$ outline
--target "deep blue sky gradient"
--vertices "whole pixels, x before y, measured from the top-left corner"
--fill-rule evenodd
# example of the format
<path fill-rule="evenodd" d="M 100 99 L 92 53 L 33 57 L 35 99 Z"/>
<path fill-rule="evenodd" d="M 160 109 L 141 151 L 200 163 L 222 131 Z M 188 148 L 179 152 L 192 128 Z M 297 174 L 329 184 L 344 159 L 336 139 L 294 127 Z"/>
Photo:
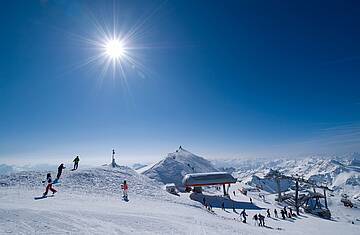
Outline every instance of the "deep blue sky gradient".
<path fill-rule="evenodd" d="M 102 162 L 115 147 L 124 162 L 152 161 L 181 145 L 196 153 L 210 157 L 293 155 L 309 153 L 334 153 L 360 150 L 360 26 L 360 3 L 355 1 L 116 1 L 48 1 L 10 1 L 1 3 L 0 72 L 0 162 L 51 162 L 70 158 L 79 153 L 85 161 Z M 144 17 L 151 15 L 142 28 L 141 38 L 134 42 L 151 47 L 138 51 L 139 59 L 148 70 L 143 75 L 130 67 L 127 77 L 127 87 L 120 76 L 113 78 L 111 72 L 100 78 L 101 65 L 97 64 L 76 68 L 93 54 L 94 50 L 76 36 L 98 37 L 94 22 L 94 18 L 103 25 L 111 27 L 113 10 L 117 16 L 118 31 L 125 31 Z"/>

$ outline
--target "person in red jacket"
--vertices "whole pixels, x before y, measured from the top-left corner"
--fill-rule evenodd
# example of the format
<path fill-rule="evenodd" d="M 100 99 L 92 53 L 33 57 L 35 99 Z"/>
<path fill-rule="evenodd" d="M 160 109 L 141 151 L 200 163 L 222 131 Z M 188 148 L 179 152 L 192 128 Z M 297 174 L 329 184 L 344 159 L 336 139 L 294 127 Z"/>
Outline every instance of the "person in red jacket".
<path fill-rule="evenodd" d="M 121 184 L 121 188 L 123 191 L 123 197 L 124 199 L 128 199 L 128 185 L 125 179 L 123 182 L 123 184 Z"/>

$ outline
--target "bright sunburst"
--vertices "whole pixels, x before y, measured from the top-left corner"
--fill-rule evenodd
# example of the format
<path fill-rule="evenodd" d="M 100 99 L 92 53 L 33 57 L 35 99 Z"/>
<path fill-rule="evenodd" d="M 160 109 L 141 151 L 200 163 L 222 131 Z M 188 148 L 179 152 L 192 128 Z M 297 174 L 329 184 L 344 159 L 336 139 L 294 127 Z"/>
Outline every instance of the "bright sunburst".
<path fill-rule="evenodd" d="M 127 80 L 130 75 L 139 76 L 144 79 L 151 72 L 141 62 L 147 54 L 145 50 L 154 49 L 153 45 L 146 41 L 146 37 L 149 33 L 152 27 L 148 25 L 149 19 L 156 14 L 163 4 L 161 4 L 150 13 L 139 18 L 133 25 L 129 24 L 125 27 L 123 23 L 118 20 L 115 1 L 113 7 L 112 22 L 108 20 L 103 21 L 101 17 L 97 18 L 94 14 L 89 14 L 89 20 L 93 25 L 93 27 L 89 29 L 91 33 L 87 35 L 71 34 L 74 36 L 89 50 L 89 56 L 84 60 L 73 66 L 73 69 L 77 69 L 85 66 L 94 65 L 94 70 L 99 69 L 99 76 L 97 76 L 101 81 L 105 78 L 110 76 L 115 80 L 120 80 L 123 84 L 127 85 Z"/>
<path fill-rule="evenodd" d="M 114 39 L 107 41 L 104 46 L 105 51 L 108 56 L 112 59 L 119 59 L 126 54 L 126 49 L 124 44 L 121 40 L 117 39 Z"/>

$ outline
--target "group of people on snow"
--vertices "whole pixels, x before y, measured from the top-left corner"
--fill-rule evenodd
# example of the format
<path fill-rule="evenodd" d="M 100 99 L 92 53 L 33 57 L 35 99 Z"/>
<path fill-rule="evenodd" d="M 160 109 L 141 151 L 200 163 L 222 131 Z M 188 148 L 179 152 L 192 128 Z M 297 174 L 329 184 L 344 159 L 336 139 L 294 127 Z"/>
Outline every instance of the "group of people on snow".
<path fill-rule="evenodd" d="M 55 180 L 52 180 L 51 173 L 48 173 L 46 177 L 46 180 L 42 182 L 44 183 L 48 183 L 47 184 L 44 194 L 43 192 L 43 195 L 45 198 L 47 196 L 49 189 L 54 195 L 57 191 L 57 190 L 53 188 L 53 184 L 54 184 L 58 183 L 64 169 L 66 169 L 66 168 L 62 162 L 58 167 L 57 175 Z M 78 165 L 80 160 L 79 156 L 75 156 L 77 157 L 72 161 L 74 162 L 74 166 L 72 170 L 76 170 L 78 169 Z"/>
<path fill-rule="evenodd" d="M 260 212 L 259 214 L 255 214 L 253 217 L 253 218 L 255 225 L 257 225 L 263 227 L 265 226 L 265 216 L 263 216 Z"/>
<path fill-rule="evenodd" d="M 49 191 L 50 190 L 54 195 L 57 191 L 57 190 L 53 188 L 53 184 L 54 184 L 58 183 L 64 169 L 66 169 L 66 168 L 62 162 L 58 167 L 57 175 L 54 181 L 52 178 L 51 173 L 47 173 L 46 180 L 42 181 L 43 183 L 47 183 L 45 190 L 44 194 L 43 192 L 43 197 L 46 197 Z M 124 200 L 128 200 L 128 185 L 126 181 L 125 179 L 121 185 L 121 189 L 123 190 L 123 198 Z M 74 163 L 72 171 L 74 171 L 78 169 L 80 159 L 77 155 L 73 161 L 73 163 Z"/>
<path fill-rule="evenodd" d="M 280 214 L 281 214 L 283 220 L 287 219 L 286 218 L 286 217 L 291 218 L 294 216 L 296 216 L 296 214 L 294 214 L 292 209 L 290 206 L 289 209 L 288 207 L 289 211 L 288 213 L 287 208 L 286 205 L 284 208 L 280 210 Z M 255 225 L 263 226 L 264 228 L 265 224 L 265 216 L 264 216 L 259 213 L 254 215 L 253 218 Z M 271 216 L 270 209 L 267 209 L 266 214 L 267 214 L 266 217 L 271 218 Z M 273 212 L 276 219 L 277 217 L 278 219 L 278 210 L 276 209 L 275 208 Z"/>
<path fill-rule="evenodd" d="M 58 183 L 64 169 L 66 169 L 66 168 L 62 162 L 58 167 L 57 175 L 55 180 L 52 180 L 52 178 L 51 173 L 47 173 L 46 180 L 42 181 L 43 183 L 47 183 L 45 190 L 44 194 L 43 192 L 43 197 L 46 197 L 49 191 L 50 190 L 54 195 L 57 191 L 57 190 L 53 188 L 53 184 L 54 184 Z M 123 190 L 123 198 L 124 200 L 128 200 L 128 185 L 126 181 L 125 179 L 121 185 L 121 189 Z M 77 170 L 78 168 L 80 159 L 77 155 L 73 161 L 73 163 L 74 163 L 72 171 Z"/>
<path fill-rule="evenodd" d="M 271 213 L 270 209 L 267 209 L 266 212 L 266 216 L 265 216 L 260 213 L 256 213 L 252 218 L 253 219 L 256 226 L 265 227 L 265 217 L 270 218 L 271 218 Z M 291 218 L 297 215 L 293 213 L 293 211 L 291 207 L 285 207 L 279 211 L 282 217 L 282 219 Z M 244 208 L 239 215 L 240 219 L 243 223 L 247 223 L 247 218 L 248 214 L 246 212 Z M 208 209 L 210 204 L 206 202 L 206 200 L 204 196 L 203 199 L 203 204 L 206 208 L 206 209 L 210 210 L 210 209 Z M 278 210 L 275 208 L 273 212 L 275 218 L 278 218 Z M 221 204 L 221 209 L 225 211 L 225 203 L 224 200 Z M 233 204 L 233 212 L 236 213 L 235 207 Z M 211 209 L 211 210 L 212 212 L 212 208 L 210 205 Z M 252 199 L 251 202 L 252 204 Z"/>
<path fill-rule="evenodd" d="M 291 218 L 294 216 L 295 216 L 297 215 L 293 213 L 292 208 L 289 208 L 289 212 L 287 211 L 286 206 L 281 210 L 280 209 L 280 214 L 281 214 L 283 221 L 284 219 L 285 221 L 286 217 Z"/>

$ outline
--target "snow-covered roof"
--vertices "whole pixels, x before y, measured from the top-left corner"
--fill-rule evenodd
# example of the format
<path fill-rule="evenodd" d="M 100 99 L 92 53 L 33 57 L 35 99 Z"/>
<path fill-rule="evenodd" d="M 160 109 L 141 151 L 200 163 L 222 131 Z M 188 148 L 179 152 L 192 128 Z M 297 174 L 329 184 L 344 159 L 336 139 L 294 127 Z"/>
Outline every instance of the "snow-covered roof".
<path fill-rule="evenodd" d="M 210 185 L 227 184 L 236 183 L 237 181 L 230 173 L 224 172 L 209 172 L 207 173 L 201 173 L 187 174 L 183 179 L 183 184 L 186 186 L 201 186 Z"/>

